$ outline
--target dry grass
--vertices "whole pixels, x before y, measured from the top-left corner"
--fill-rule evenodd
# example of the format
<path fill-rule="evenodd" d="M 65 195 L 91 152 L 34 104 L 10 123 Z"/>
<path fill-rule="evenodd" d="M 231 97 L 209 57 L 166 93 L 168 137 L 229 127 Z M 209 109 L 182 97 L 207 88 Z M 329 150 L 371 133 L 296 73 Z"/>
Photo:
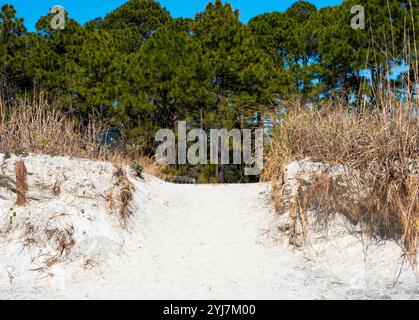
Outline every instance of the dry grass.
<path fill-rule="evenodd" d="M 8 154 L 24 154 L 28 153 L 43 154 L 54 156 L 70 156 L 95 160 L 105 160 L 111 162 L 117 166 L 125 166 L 136 160 L 144 167 L 144 172 L 165 179 L 164 167 L 159 165 L 151 158 L 142 155 L 140 150 L 132 146 L 123 144 L 118 150 L 111 152 L 100 148 L 98 136 L 106 124 L 91 120 L 88 125 L 82 126 L 68 114 L 60 112 L 58 108 L 50 104 L 41 96 L 32 100 L 24 99 L 16 99 L 13 105 L 5 107 L 0 98 L 0 152 Z"/>
<path fill-rule="evenodd" d="M 417 111 L 392 101 L 392 109 L 386 107 L 379 111 L 366 111 L 351 112 L 343 108 L 324 108 L 320 111 L 299 107 L 292 108 L 274 130 L 272 148 L 268 156 L 264 179 L 274 181 L 274 198 L 278 211 L 282 211 L 279 191 L 282 185 L 283 169 L 289 161 L 307 158 L 326 164 L 341 165 L 345 168 L 345 175 L 338 181 L 325 173 L 313 178 L 310 186 L 301 190 L 297 200 L 300 214 L 314 209 L 324 218 L 337 212 L 344 214 L 355 224 L 361 225 L 371 236 L 383 239 L 392 239 L 401 243 L 410 257 L 416 262 L 419 231 L 419 121 Z"/>
<path fill-rule="evenodd" d="M 168 180 L 169 177 L 165 172 L 166 165 L 160 165 L 156 163 L 155 159 L 148 157 L 140 157 L 139 160 L 139 164 L 140 162 L 143 167 L 143 171 L 147 174 L 152 175 L 163 180 Z"/>
<path fill-rule="evenodd" d="M 75 245 L 75 241 L 73 237 L 74 233 L 74 228 L 72 225 L 71 227 L 61 230 L 57 228 L 51 229 L 46 229 L 45 232 L 48 241 L 55 245 L 56 254 L 53 256 L 48 258 L 45 263 L 47 268 L 66 259 L 69 254 L 74 246 Z"/>
<path fill-rule="evenodd" d="M 16 100 L 12 106 L 6 107 L 0 103 L 0 109 L 1 113 L 0 120 L 0 151 L 7 153 L 25 153 L 27 152 L 48 154 L 54 156 L 66 155 L 90 158 L 97 156 L 98 146 L 96 140 L 99 128 L 92 124 L 84 128 L 81 127 L 67 115 L 60 112 L 41 98 L 30 100 Z"/>
<path fill-rule="evenodd" d="M 107 196 L 111 198 L 107 201 L 110 205 L 110 208 L 115 208 L 115 203 L 113 197 L 114 190 L 118 190 L 118 201 L 119 205 L 118 212 L 121 223 L 123 227 L 127 227 L 127 220 L 132 213 L 132 211 L 130 207 L 130 203 L 133 199 L 133 193 L 134 191 L 133 186 L 127 177 L 122 167 L 118 167 L 114 173 L 114 178 L 116 179 L 115 186 L 117 188 L 112 188 Z"/>

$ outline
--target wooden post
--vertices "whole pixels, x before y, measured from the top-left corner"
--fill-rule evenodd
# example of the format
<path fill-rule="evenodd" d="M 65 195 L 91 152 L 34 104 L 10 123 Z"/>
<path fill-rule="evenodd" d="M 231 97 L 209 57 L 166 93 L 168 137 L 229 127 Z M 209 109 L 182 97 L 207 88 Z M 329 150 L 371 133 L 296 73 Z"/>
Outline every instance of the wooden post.
<path fill-rule="evenodd" d="M 27 201 L 26 197 L 27 189 L 27 183 L 26 170 L 25 166 L 24 161 L 21 160 L 16 162 L 16 168 L 15 166 L 16 176 L 16 192 L 17 196 L 16 205 L 19 206 L 25 206 Z"/>

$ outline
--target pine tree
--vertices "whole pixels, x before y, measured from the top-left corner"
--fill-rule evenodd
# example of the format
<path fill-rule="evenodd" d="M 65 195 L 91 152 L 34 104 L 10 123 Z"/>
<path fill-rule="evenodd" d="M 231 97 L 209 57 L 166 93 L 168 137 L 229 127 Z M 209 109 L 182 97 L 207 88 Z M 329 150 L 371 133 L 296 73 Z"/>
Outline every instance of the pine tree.
<path fill-rule="evenodd" d="M 241 129 L 251 123 L 244 120 L 256 115 L 257 120 L 261 118 L 262 107 L 262 101 L 266 103 L 269 92 L 270 84 L 268 71 L 269 65 L 269 57 L 257 46 L 254 38 L 249 28 L 241 23 L 239 19 L 239 12 L 233 10 L 230 4 L 223 4 L 221 0 L 216 0 L 214 4 L 209 3 L 203 13 L 196 16 L 194 27 L 194 36 L 201 45 L 204 53 L 204 60 L 210 72 L 210 91 L 214 102 L 207 107 L 204 111 L 207 121 L 207 125 L 214 128 Z M 222 183 L 224 180 L 224 165 L 218 165 L 216 173 Z"/>
<path fill-rule="evenodd" d="M 24 66 L 22 64 L 22 58 L 20 53 L 25 44 L 23 38 L 27 31 L 23 24 L 23 18 L 16 18 L 16 11 L 12 5 L 3 4 L 0 13 L 0 93 L 5 101 L 9 100 L 13 92 L 17 89 L 23 87 L 28 87 L 28 81 L 31 82 L 26 75 Z"/>

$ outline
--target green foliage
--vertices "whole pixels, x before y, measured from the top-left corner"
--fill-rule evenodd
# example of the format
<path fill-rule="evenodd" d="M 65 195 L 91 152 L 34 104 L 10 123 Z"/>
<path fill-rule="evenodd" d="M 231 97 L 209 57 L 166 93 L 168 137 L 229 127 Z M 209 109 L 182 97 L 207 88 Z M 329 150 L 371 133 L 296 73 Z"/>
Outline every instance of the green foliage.
<path fill-rule="evenodd" d="M 24 19 L 16 17 L 16 11 L 12 5 L 3 4 L 1 8 L 0 17 L 0 25 L 1 43 L 5 44 L 9 43 L 19 37 L 23 36 L 27 31 L 23 24 Z"/>
<path fill-rule="evenodd" d="M 153 0 L 131 0 L 126 3 L 109 14 L 104 19 L 102 27 L 106 29 L 121 30 L 130 31 L 138 34 L 145 38 L 149 38 L 158 28 L 163 26 L 171 20 L 169 12 L 161 7 L 159 3 Z"/>
<path fill-rule="evenodd" d="M 145 121 L 153 121 L 161 128 L 174 128 L 176 121 L 184 119 L 189 112 L 193 111 L 194 106 L 205 103 L 207 96 L 205 82 L 208 78 L 207 72 L 202 63 L 203 59 L 201 51 L 193 38 L 189 37 L 187 32 L 179 32 L 171 26 L 161 28 L 143 45 L 139 51 L 130 56 L 125 67 L 127 68 L 124 72 L 127 79 L 126 86 L 132 90 L 123 90 L 122 115 L 127 116 L 126 111 L 130 112 L 129 118 Z M 131 126 L 141 125 L 134 122 Z"/>
<path fill-rule="evenodd" d="M 144 170 L 143 166 L 139 163 L 140 162 L 135 161 L 130 164 L 130 167 L 132 171 L 133 171 L 136 177 L 141 178 Z"/>
<path fill-rule="evenodd" d="M 9 211 L 9 221 L 10 225 L 13 223 L 13 219 L 16 218 L 16 212 L 14 208 L 10 208 Z"/>
<path fill-rule="evenodd" d="M 27 155 L 27 151 L 26 149 L 21 147 L 22 148 L 18 148 L 14 150 L 13 149 L 13 154 L 15 154 L 17 156 L 23 156 Z"/>
<path fill-rule="evenodd" d="M 0 93 L 3 99 L 10 99 L 16 87 L 30 87 L 29 81 L 27 77 L 25 77 L 23 62 L 21 51 L 24 47 L 24 37 L 27 31 L 23 24 L 23 19 L 16 17 L 16 11 L 12 5 L 3 4 L 1 7 L 0 16 Z"/>
<path fill-rule="evenodd" d="M 262 125 L 264 113 L 284 107 L 282 102 L 297 97 L 305 104 L 325 99 L 342 99 L 349 104 L 365 95 L 374 101 L 375 90 L 388 72 L 388 65 L 410 62 L 410 73 L 404 76 L 414 80 L 417 51 L 410 49 L 408 57 L 405 53 L 407 45 L 416 49 L 419 44 L 419 5 L 413 0 L 345 0 L 341 5 L 319 9 L 306 1 L 298 1 L 284 12 L 273 12 L 256 16 L 246 25 L 240 21 L 238 11 L 233 10 L 230 4 L 215 0 L 193 19 L 173 19 L 167 10 L 154 0 L 131 0 L 102 18 L 97 18 L 81 26 L 66 13 L 66 25 L 64 30 L 53 30 L 50 26 L 52 15 L 48 13 L 38 20 L 35 33 L 27 31 L 12 5 L 3 4 L 0 13 L 0 98 L 6 102 L 17 96 L 34 91 L 42 91 L 51 100 L 58 101 L 57 105 L 76 116 L 81 124 L 93 119 L 103 121 L 122 130 L 131 148 L 152 155 L 156 147 L 154 135 L 161 128 L 175 129 L 179 120 L 187 120 L 190 128 L 202 128 L 208 132 L 211 128 L 243 129 Z M 171 168 L 207 182 L 224 181 L 243 181 L 242 167 L 209 165 L 197 168 L 183 167 Z M 350 12 L 353 5 L 363 5 L 366 11 L 366 30 L 353 30 L 350 25 L 353 16 Z M 371 74 L 371 82 L 361 75 L 366 68 Z M 394 86 L 400 86 L 400 82 L 395 81 Z"/>

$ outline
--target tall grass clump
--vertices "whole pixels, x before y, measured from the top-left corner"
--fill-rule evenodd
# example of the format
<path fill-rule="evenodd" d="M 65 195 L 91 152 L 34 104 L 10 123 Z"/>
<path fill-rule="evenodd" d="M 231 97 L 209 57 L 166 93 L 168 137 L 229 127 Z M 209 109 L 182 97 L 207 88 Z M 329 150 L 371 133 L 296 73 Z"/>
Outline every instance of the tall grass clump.
<path fill-rule="evenodd" d="M 56 156 L 65 156 L 63 155 L 91 158 L 97 156 L 98 145 L 97 138 L 99 128 L 92 123 L 86 126 L 81 126 L 77 121 L 50 104 L 40 96 L 31 100 L 25 99 L 16 99 L 10 104 L 6 106 L 0 102 L 0 148 L 1 152 L 8 153 L 23 152 L 40 153 Z"/>
<path fill-rule="evenodd" d="M 392 108 L 356 111 L 339 107 L 323 107 L 322 110 L 298 106 L 290 109 L 273 131 L 272 147 L 267 158 L 265 178 L 274 181 L 274 199 L 280 204 L 278 189 L 281 187 L 283 170 L 290 161 L 309 158 L 313 161 L 331 165 L 338 165 L 344 168 L 343 183 L 323 174 L 313 178 L 309 187 L 300 192 L 298 201 L 302 211 L 314 210 L 324 218 L 338 212 L 344 214 L 355 224 L 362 226 L 363 230 L 375 238 L 395 240 L 403 245 L 408 255 L 416 261 L 419 230 L 419 129 L 418 110 L 400 103 L 396 107 L 394 102 Z"/>
<path fill-rule="evenodd" d="M 40 95 L 31 99 L 25 98 L 16 98 L 6 104 L 0 99 L 0 152 L 8 154 L 23 154 L 30 153 L 54 156 L 70 156 L 78 158 L 85 158 L 95 160 L 104 160 L 109 161 L 119 166 L 127 165 L 133 161 L 141 162 L 145 173 L 152 174 L 164 179 L 164 167 L 157 165 L 153 159 L 143 154 L 139 148 L 122 141 L 120 147 L 112 151 L 100 146 L 100 134 L 107 124 L 93 118 L 88 121 L 82 121 L 68 113 L 62 112 L 59 107 L 50 103 Z"/>

